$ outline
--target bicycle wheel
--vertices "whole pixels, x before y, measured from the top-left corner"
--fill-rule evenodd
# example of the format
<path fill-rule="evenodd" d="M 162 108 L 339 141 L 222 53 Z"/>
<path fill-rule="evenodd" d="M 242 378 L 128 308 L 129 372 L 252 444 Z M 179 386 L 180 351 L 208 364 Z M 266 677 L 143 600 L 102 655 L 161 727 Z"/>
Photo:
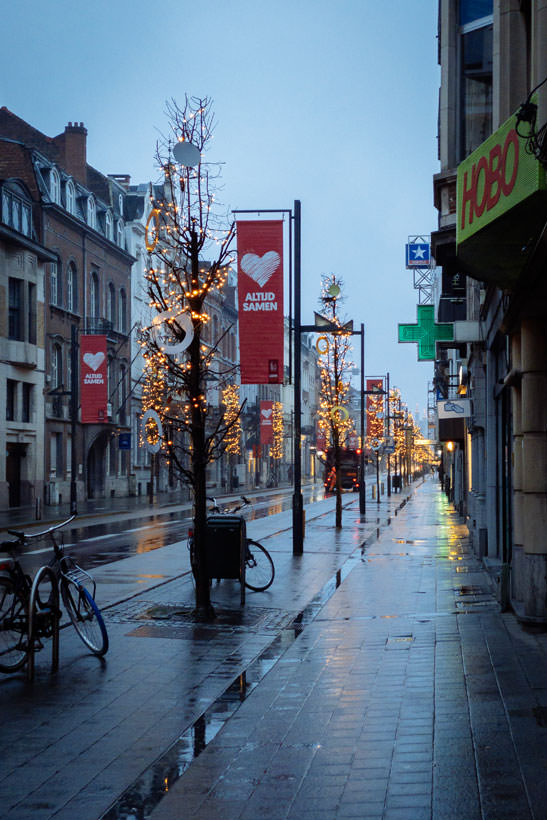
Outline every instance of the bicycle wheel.
<path fill-rule="evenodd" d="M 9 578 L 1 577 L 0 582 L 0 671 L 8 673 L 17 671 L 26 662 L 28 645 L 27 634 L 27 606 L 24 599 Z"/>
<path fill-rule="evenodd" d="M 270 587 L 274 579 L 275 570 L 272 558 L 268 552 L 262 545 L 255 541 L 248 539 L 247 542 L 245 586 L 254 591 L 264 591 Z"/>
<path fill-rule="evenodd" d="M 103 656 L 107 652 L 109 644 L 106 628 L 102 615 L 92 596 L 85 587 L 70 578 L 63 577 L 61 583 L 61 592 L 64 604 L 71 620 L 80 638 L 91 651 L 98 656 Z"/>

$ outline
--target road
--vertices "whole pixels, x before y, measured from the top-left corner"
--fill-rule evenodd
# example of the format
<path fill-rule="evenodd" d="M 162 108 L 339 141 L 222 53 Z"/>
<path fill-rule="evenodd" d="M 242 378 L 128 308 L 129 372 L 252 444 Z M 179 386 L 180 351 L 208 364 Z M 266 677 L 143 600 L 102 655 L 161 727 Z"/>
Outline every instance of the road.
<path fill-rule="evenodd" d="M 186 539 L 188 527 L 191 523 L 191 504 L 185 504 L 161 509 L 150 515 L 150 507 L 141 512 L 135 511 L 118 513 L 105 522 L 103 517 L 96 523 L 87 517 L 84 525 L 67 527 L 63 531 L 63 539 L 66 552 L 84 569 L 91 569 L 135 555 L 149 552 Z M 245 508 L 245 519 L 252 520 L 276 514 L 292 508 L 292 488 L 286 488 L 281 490 L 266 490 L 253 495 L 250 506 Z M 47 561 L 51 550 L 41 539 L 27 551 L 22 561 L 26 571 L 32 574 Z M 324 490 L 321 483 L 303 486 L 304 503 L 308 504 L 324 499 Z"/>

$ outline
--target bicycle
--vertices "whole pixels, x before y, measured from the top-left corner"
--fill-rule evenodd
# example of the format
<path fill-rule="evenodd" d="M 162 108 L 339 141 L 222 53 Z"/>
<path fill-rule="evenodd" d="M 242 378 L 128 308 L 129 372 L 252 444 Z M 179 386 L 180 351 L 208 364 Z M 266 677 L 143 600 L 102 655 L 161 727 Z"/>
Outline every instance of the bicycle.
<path fill-rule="evenodd" d="M 246 538 L 245 557 L 245 587 L 253 591 L 260 592 L 267 590 L 273 582 L 275 575 L 275 567 L 272 559 L 265 547 L 255 540 Z M 221 507 L 214 497 L 207 497 L 213 504 L 209 512 L 219 515 L 234 515 L 243 508 L 251 503 L 245 496 L 241 496 L 241 502 L 236 506 L 225 506 Z M 189 531 L 188 542 L 192 561 L 193 543 L 193 531 Z"/>
<path fill-rule="evenodd" d="M 108 636 L 102 615 L 95 601 L 96 584 L 92 576 L 76 564 L 70 556 L 66 556 L 55 532 L 70 523 L 75 516 L 42 532 L 29 534 L 14 530 L 7 530 L 17 540 L 0 543 L 0 672 L 10 673 L 19 670 L 27 661 L 29 665 L 29 678 L 32 678 L 35 652 L 43 647 L 43 639 L 53 638 L 52 651 L 54 669 L 58 663 L 58 637 L 61 614 L 59 603 L 61 598 L 70 619 L 83 643 L 98 657 L 105 656 L 109 645 Z M 24 571 L 17 556 L 29 542 L 47 537 L 53 549 L 54 557 L 50 562 L 38 570 L 33 580 Z"/>

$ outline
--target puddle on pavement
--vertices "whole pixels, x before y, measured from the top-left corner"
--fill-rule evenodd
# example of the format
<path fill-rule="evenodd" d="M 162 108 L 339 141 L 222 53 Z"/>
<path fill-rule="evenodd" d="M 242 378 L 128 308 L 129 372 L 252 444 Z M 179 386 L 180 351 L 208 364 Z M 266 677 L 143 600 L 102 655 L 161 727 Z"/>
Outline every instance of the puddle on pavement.
<path fill-rule="evenodd" d="M 343 565 L 304 609 L 293 620 L 290 624 L 281 630 L 269 646 L 241 673 L 232 682 L 220 697 L 187 729 L 179 737 L 119 798 L 109 810 L 101 816 L 100 820 L 147 820 L 155 808 L 169 790 L 213 739 L 243 702 L 275 664 L 301 634 L 305 627 L 313 621 L 354 567 L 359 559 L 357 554 L 349 557 Z M 155 619 L 162 614 L 173 617 L 168 607 L 158 608 L 159 612 L 154 612 Z"/>

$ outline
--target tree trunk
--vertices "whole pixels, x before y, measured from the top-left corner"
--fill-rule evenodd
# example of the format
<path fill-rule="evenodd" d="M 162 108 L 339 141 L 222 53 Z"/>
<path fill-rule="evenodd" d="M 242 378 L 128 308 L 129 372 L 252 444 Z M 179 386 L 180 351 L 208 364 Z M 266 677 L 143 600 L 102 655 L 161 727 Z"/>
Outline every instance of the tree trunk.
<path fill-rule="evenodd" d="M 189 348 L 191 364 L 191 375 L 189 395 L 191 411 L 192 466 L 194 498 L 194 538 L 195 560 L 194 570 L 196 598 L 196 615 L 203 620 L 214 619 L 214 610 L 211 604 L 206 545 L 207 531 L 206 466 L 205 437 L 205 413 L 201 398 L 205 391 L 202 388 L 203 377 L 200 344 L 201 327 L 198 322 L 194 327 L 194 337 Z M 199 281 L 199 263 L 196 232 L 192 231 L 192 276 L 197 289 Z M 189 300 L 192 312 L 200 314 L 202 308 L 203 298 Z"/>

